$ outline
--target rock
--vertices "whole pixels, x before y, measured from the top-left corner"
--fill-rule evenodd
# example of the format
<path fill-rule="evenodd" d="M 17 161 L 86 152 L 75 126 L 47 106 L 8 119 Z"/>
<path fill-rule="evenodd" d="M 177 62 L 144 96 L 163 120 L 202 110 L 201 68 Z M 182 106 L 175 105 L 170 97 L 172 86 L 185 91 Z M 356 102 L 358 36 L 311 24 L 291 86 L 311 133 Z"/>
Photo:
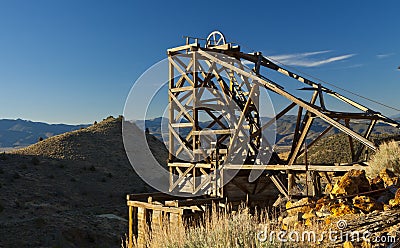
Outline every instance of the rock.
<path fill-rule="evenodd" d="M 365 213 L 374 211 L 375 210 L 383 210 L 383 204 L 380 202 L 375 201 L 374 199 L 367 196 L 357 196 L 353 198 L 353 205 L 361 210 Z"/>
<path fill-rule="evenodd" d="M 391 209 L 390 205 L 384 204 L 383 209 L 385 210 L 383 211 L 387 211 L 391 210 Z"/>
<path fill-rule="evenodd" d="M 343 244 L 343 248 L 354 248 L 353 244 L 351 243 L 353 242 L 347 241 Z"/>
<path fill-rule="evenodd" d="M 384 183 L 386 187 L 393 186 L 398 187 L 400 186 L 400 182 L 399 178 L 395 175 L 395 173 L 388 169 L 384 169 L 379 173 L 379 177 L 381 177 L 384 182 Z"/>
<path fill-rule="evenodd" d="M 325 205 L 329 203 L 329 199 L 326 195 L 325 197 L 323 197 L 317 200 L 316 205 L 314 209 L 317 211 L 324 207 Z"/>
<path fill-rule="evenodd" d="M 389 201 L 389 205 L 391 208 L 395 208 L 400 206 L 400 199 L 392 199 L 390 200 Z"/>
<path fill-rule="evenodd" d="M 306 197 L 307 198 L 303 198 L 296 202 L 293 202 L 289 201 L 286 203 L 286 207 L 288 215 L 295 215 L 299 213 L 306 213 L 311 211 L 313 207 L 315 207 L 314 203 L 310 198 Z"/>
<path fill-rule="evenodd" d="M 399 189 L 396 191 L 395 198 L 390 200 L 389 202 L 389 206 L 392 208 L 399 207 L 400 205 L 400 189 Z"/>
<path fill-rule="evenodd" d="M 343 195 L 351 195 L 370 191 L 371 189 L 369 182 L 365 175 L 365 171 L 363 170 L 358 170 L 352 169 L 343 176 L 334 186 L 331 192 L 331 194 L 336 196 Z"/>
<path fill-rule="evenodd" d="M 309 212 L 305 213 L 302 215 L 302 219 L 306 220 L 309 219 L 316 217 L 315 212 L 316 211 L 312 210 Z"/>
<path fill-rule="evenodd" d="M 395 199 L 400 199 L 400 189 L 398 189 L 395 194 Z"/>
<path fill-rule="evenodd" d="M 371 189 L 371 190 L 375 190 L 384 189 L 385 187 L 384 182 L 380 176 L 378 176 L 376 177 L 370 181 Z"/>
<path fill-rule="evenodd" d="M 326 210 L 321 210 L 323 211 L 316 211 L 316 213 L 315 213 L 318 218 L 323 218 L 327 217 L 331 215 L 331 212 Z"/>
<path fill-rule="evenodd" d="M 342 202 L 343 203 L 337 203 L 330 206 L 330 211 L 333 215 L 334 216 L 342 216 L 348 214 L 356 214 L 358 211 L 346 203 Z"/>

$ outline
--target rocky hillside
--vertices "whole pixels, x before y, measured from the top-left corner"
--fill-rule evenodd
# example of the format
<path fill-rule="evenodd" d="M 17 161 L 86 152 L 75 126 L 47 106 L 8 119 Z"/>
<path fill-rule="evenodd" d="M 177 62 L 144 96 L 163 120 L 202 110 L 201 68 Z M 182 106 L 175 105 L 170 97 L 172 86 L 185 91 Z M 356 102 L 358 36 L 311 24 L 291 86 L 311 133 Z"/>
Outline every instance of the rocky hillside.
<path fill-rule="evenodd" d="M 126 232 L 126 218 L 127 213 L 125 197 L 127 193 L 137 193 L 153 191 L 136 174 L 129 163 L 123 145 L 121 131 L 121 118 L 109 118 L 87 128 L 52 137 L 25 148 L 6 154 L 0 154 L 0 247 L 120 247 L 121 240 Z M 148 134 L 147 139 L 150 147 L 159 161 L 165 162 L 167 158 L 167 152 L 163 144 L 152 136 Z M 134 125 L 133 130 L 138 133 L 143 132 Z M 136 151 L 139 157 L 142 150 Z"/>

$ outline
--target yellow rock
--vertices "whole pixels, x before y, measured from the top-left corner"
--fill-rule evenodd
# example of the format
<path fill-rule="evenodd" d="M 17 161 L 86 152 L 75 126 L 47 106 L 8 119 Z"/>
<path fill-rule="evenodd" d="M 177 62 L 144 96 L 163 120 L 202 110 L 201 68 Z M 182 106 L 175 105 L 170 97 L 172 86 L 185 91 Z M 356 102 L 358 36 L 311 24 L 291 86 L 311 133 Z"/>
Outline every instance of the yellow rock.
<path fill-rule="evenodd" d="M 305 226 L 313 226 L 313 223 L 311 219 L 306 219 L 304 223 Z"/>
<path fill-rule="evenodd" d="M 367 196 L 357 196 L 353 198 L 353 205 L 358 208 L 362 210 L 364 212 L 371 212 L 375 210 L 383 210 L 383 204 L 379 202 L 377 202 L 373 199 Z"/>
<path fill-rule="evenodd" d="M 354 248 L 353 244 L 349 241 L 347 241 L 343 244 L 343 248 Z"/>
<path fill-rule="evenodd" d="M 364 239 L 361 246 L 363 248 L 372 248 L 372 244 L 368 241 Z"/>
<path fill-rule="evenodd" d="M 385 203 L 383 207 L 384 211 L 388 211 L 391 210 L 391 209 L 390 205 L 387 205 Z"/>
<path fill-rule="evenodd" d="M 325 219 L 325 223 L 326 225 L 330 225 L 332 222 L 330 218 L 328 217 L 326 218 Z"/>
<path fill-rule="evenodd" d="M 384 169 L 379 173 L 380 179 L 381 177 L 384 182 L 386 187 L 392 186 L 392 185 L 396 186 L 400 186 L 400 181 L 398 177 L 392 171 L 388 169 Z"/>
<path fill-rule="evenodd" d="M 332 212 L 333 216 L 342 216 L 348 214 L 353 214 L 357 213 L 357 210 L 348 205 L 343 203 L 338 203 L 340 204 L 335 204 L 330 207 L 330 211 Z"/>
<path fill-rule="evenodd" d="M 315 211 L 312 211 L 308 212 L 302 215 L 302 219 L 308 220 L 309 219 L 316 217 L 315 213 L 313 212 Z"/>
<path fill-rule="evenodd" d="M 398 198 L 393 199 L 389 200 L 389 205 L 391 208 L 398 207 L 400 206 L 400 199 Z"/>
<path fill-rule="evenodd" d="M 331 194 L 336 195 L 349 195 L 370 191 L 370 185 L 368 180 L 365 175 L 365 171 L 363 170 L 358 170 L 352 169 L 343 176 L 333 187 Z"/>

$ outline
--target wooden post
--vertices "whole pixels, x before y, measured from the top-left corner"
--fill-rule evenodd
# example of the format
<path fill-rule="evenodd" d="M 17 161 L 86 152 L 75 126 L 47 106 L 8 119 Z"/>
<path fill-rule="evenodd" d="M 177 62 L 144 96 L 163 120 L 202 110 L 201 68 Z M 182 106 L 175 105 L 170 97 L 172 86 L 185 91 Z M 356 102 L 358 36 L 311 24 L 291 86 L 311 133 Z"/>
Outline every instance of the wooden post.
<path fill-rule="evenodd" d="M 128 208 L 129 213 L 128 211 L 129 220 L 128 225 L 129 225 L 128 238 L 128 248 L 132 248 L 133 246 L 133 224 L 134 226 L 133 219 L 133 206 L 129 205 Z"/>
<path fill-rule="evenodd" d="M 146 234 L 148 230 L 146 222 L 146 209 L 143 207 L 138 207 L 137 209 L 138 229 L 137 244 L 139 248 L 146 247 Z"/>

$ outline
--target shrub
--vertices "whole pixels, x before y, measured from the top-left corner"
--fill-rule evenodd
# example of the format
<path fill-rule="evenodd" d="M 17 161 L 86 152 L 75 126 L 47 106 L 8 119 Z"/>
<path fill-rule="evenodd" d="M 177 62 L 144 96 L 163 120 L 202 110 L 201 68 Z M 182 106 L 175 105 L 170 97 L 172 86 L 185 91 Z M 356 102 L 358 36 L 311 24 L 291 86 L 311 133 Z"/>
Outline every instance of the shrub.
<path fill-rule="evenodd" d="M 0 160 L 7 160 L 8 157 L 7 156 L 5 152 L 4 152 L 0 154 Z"/>
<path fill-rule="evenodd" d="M 400 174 L 400 148 L 399 144 L 395 141 L 391 141 L 389 142 L 381 144 L 376 152 L 371 157 L 369 161 L 369 166 L 367 170 L 367 175 L 371 177 L 377 176 L 382 169 L 388 169 L 392 171 L 397 174 Z"/>

